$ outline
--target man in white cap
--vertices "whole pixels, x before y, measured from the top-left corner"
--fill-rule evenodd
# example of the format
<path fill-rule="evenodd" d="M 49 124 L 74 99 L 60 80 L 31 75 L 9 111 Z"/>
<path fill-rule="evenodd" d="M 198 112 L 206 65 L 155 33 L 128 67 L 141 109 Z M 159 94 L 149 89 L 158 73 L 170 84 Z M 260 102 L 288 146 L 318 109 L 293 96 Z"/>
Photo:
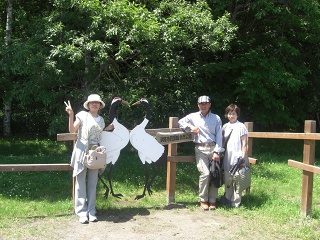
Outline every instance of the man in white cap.
<path fill-rule="evenodd" d="M 198 99 L 198 105 L 199 111 L 190 114 L 179 120 L 179 127 L 186 131 L 190 131 L 196 134 L 194 139 L 195 147 L 195 153 L 197 168 L 200 174 L 199 179 L 199 189 L 200 207 L 204 210 L 215 210 L 216 206 L 216 200 L 218 197 L 218 188 L 215 187 L 214 184 L 210 184 L 210 177 L 209 164 L 212 160 L 217 161 L 221 160 L 219 154 L 223 149 L 221 148 L 222 144 L 222 123 L 220 117 L 210 111 L 211 104 L 211 100 L 209 96 L 200 96 Z"/>

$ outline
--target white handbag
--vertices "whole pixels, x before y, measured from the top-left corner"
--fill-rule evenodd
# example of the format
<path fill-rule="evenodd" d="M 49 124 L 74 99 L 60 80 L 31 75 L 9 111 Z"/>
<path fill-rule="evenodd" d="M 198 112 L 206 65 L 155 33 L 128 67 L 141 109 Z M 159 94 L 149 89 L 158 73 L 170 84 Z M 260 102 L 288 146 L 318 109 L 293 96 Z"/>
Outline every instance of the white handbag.
<path fill-rule="evenodd" d="M 106 148 L 103 146 L 94 145 L 91 149 L 86 156 L 85 161 L 85 166 L 90 169 L 104 169 L 106 166 Z"/>
<path fill-rule="evenodd" d="M 235 185 L 236 183 L 236 191 L 238 194 L 242 192 L 244 190 L 248 189 L 251 185 L 251 169 L 248 167 L 244 167 L 238 171 L 237 172 L 234 177 Z"/>

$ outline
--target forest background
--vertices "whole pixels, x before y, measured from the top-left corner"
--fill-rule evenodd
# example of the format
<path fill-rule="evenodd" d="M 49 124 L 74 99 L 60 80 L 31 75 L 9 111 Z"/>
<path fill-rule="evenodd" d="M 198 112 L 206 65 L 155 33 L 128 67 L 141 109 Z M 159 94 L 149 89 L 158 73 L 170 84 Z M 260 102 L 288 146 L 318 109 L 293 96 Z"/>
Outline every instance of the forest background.
<path fill-rule="evenodd" d="M 0 135 L 6 136 L 20 134 L 38 133 L 52 135 L 67 131 L 67 116 L 63 101 L 70 100 L 75 112 L 82 110 L 82 104 L 90 93 L 99 93 L 108 106 L 113 97 L 118 96 L 131 103 L 143 97 L 148 99 L 152 109 L 152 119 L 148 127 L 167 127 L 169 116 L 180 117 L 197 110 L 196 101 L 199 95 L 208 95 L 213 99 L 212 110 L 223 118 L 225 106 L 236 102 L 242 109 L 240 121 L 254 121 L 255 130 L 302 131 L 306 119 L 319 121 L 320 49 L 320 17 L 319 0 L 198 0 L 137 0 L 133 1 L 125 0 L 0 0 L 0 106 L 0 118 L 3 124 Z M 142 120 L 136 117 L 145 113 L 140 109 L 122 106 L 117 113 L 122 123 L 130 129 Z M 108 118 L 108 107 L 101 114 Z"/>

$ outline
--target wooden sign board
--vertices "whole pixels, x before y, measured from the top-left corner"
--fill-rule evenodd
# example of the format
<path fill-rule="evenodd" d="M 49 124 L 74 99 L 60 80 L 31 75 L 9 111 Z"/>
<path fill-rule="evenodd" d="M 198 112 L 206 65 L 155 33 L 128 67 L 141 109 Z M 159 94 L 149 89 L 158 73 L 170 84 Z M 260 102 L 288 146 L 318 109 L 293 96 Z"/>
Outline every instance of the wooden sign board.
<path fill-rule="evenodd" d="M 195 134 L 190 132 L 189 133 L 183 132 L 159 132 L 156 134 L 156 138 L 159 143 L 163 145 L 171 144 L 176 143 L 186 142 L 193 141 L 195 136 Z"/>
<path fill-rule="evenodd" d="M 62 134 L 57 134 L 57 141 L 67 141 L 76 140 L 77 138 L 77 133 L 60 133 Z"/>

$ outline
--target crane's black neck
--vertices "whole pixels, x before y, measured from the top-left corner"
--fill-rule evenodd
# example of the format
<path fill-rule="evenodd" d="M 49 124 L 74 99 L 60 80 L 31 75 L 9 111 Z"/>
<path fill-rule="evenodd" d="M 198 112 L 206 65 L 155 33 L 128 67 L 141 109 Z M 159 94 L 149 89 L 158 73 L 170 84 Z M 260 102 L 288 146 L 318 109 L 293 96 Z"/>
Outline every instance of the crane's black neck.
<path fill-rule="evenodd" d="M 109 115 L 110 123 L 112 123 L 115 117 L 115 111 L 116 107 L 120 104 L 121 100 L 120 100 L 113 102 L 110 107 L 109 111 Z"/>
<path fill-rule="evenodd" d="M 148 120 L 149 120 L 151 115 L 150 106 L 147 102 L 141 101 L 141 103 L 145 109 L 146 113 L 145 119 L 146 118 Z"/>

